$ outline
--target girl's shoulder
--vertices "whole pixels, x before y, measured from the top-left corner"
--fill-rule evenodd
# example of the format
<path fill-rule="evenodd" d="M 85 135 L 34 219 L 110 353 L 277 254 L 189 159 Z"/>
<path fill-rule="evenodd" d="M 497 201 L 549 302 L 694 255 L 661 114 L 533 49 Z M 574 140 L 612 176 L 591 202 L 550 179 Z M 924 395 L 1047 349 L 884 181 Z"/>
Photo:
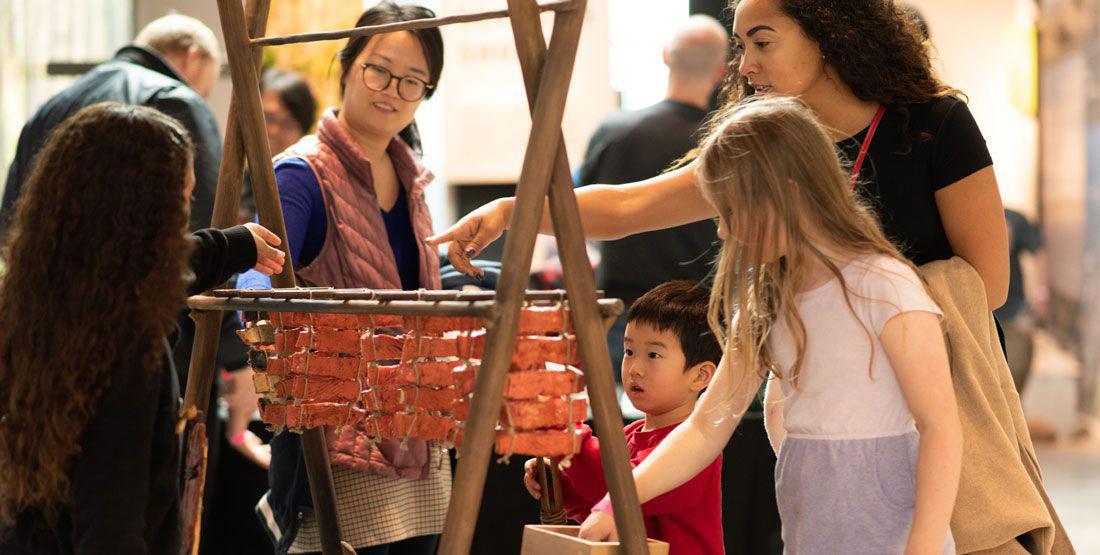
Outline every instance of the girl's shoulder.
<path fill-rule="evenodd" d="M 853 302 L 864 303 L 869 311 L 870 320 L 876 334 L 880 333 L 886 322 L 895 315 L 902 312 L 921 311 L 942 314 L 929 294 L 921 278 L 911 265 L 892 256 L 880 254 L 858 256 L 847 268 L 851 275 L 846 277 L 848 289 L 854 296 Z"/>
<path fill-rule="evenodd" d="M 923 292 L 923 282 L 917 273 L 909 264 L 890 255 L 874 253 L 857 256 L 845 269 L 845 277 L 849 289 L 858 294 L 867 296 L 873 299 L 879 297 L 884 290 L 909 289 L 917 288 Z"/>

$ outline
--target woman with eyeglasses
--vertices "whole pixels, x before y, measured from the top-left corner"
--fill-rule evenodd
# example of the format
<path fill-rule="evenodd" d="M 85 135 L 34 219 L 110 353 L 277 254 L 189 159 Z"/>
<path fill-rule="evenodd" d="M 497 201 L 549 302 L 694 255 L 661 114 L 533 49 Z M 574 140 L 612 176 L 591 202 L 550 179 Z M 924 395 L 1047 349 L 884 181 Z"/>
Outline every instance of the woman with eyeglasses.
<path fill-rule="evenodd" d="M 438 254 L 423 241 L 432 233 L 432 222 L 423 194 L 434 175 L 420 163 L 420 143 L 414 118 L 419 105 L 435 91 L 442 70 L 444 49 L 441 34 L 434 28 L 351 38 L 337 56 L 340 62 L 342 102 L 322 116 L 315 134 L 306 136 L 275 157 L 274 165 L 294 268 L 300 285 L 317 287 L 393 289 L 441 289 Z M 359 553 L 434 554 L 451 493 L 451 469 L 446 449 L 420 440 L 371 442 L 362 426 L 325 430 L 343 538 Z M 298 434 L 284 432 L 273 439 L 269 490 L 256 508 L 275 540 L 277 553 L 319 552 L 321 546 Z M 434 12 L 420 6 L 395 4 L 387 1 L 370 8 L 356 21 L 356 28 L 434 17 Z M 242 288 L 270 287 L 264 277 L 253 273 L 241 277 Z"/>

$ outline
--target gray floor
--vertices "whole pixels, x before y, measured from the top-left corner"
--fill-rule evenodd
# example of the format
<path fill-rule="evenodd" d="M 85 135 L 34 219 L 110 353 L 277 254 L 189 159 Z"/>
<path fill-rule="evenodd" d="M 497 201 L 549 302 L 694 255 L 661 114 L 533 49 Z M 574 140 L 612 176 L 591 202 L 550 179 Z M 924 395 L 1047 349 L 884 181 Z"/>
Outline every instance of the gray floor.
<path fill-rule="evenodd" d="M 1079 554 L 1086 555 L 1100 555 L 1100 444 L 1094 441 L 1087 445 L 1060 443 L 1053 445 L 1037 446 L 1038 455 L 1048 493 L 1066 528 L 1069 536 Z"/>

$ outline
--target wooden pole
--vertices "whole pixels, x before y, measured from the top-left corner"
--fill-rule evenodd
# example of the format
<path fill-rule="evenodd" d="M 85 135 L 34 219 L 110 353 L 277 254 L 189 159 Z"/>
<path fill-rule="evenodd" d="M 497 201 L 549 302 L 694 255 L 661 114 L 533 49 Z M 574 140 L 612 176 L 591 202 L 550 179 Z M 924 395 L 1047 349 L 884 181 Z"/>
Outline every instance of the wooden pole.
<path fill-rule="evenodd" d="M 235 222 L 239 208 L 244 165 L 244 152 L 237 120 L 238 105 L 235 99 L 230 99 L 229 116 L 220 164 L 211 224 L 215 228 L 231 227 Z M 215 369 L 222 315 L 218 313 L 216 318 L 193 314 L 192 318 L 195 322 L 195 336 L 190 361 L 184 401 L 180 409 L 181 419 L 185 419 L 197 413 L 200 401 L 205 406 L 210 393 Z M 270 0 L 248 0 L 246 7 L 250 36 L 261 36 L 266 29 Z M 254 67 L 259 68 L 263 48 L 255 48 L 252 57 Z"/>
<path fill-rule="evenodd" d="M 429 28 L 435 28 L 453 24 L 474 22 L 508 17 L 508 10 L 498 10 L 476 13 L 415 20 L 326 32 L 317 32 L 262 38 L 252 40 L 252 45 L 269 46 L 308 42 L 335 40 L 357 36 L 364 36 Z M 557 11 L 573 9 L 575 0 L 555 0 L 538 5 L 539 11 Z"/>
<path fill-rule="evenodd" d="M 221 438 L 210 438 L 204 425 L 205 416 L 199 407 L 207 407 L 213 382 L 223 314 L 219 311 L 193 311 L 190 316 L 195 322 L 195 334 L 190 361 L 184 401 L 181 407 L 177 433 L 183 433 L 185 447 L 190 450 L 197 443 L 190 435 L 201 433 L 205 436 L 205 446 Z M 231 100 L 227 130 L 223 148 L 212 216 L 212 227 L 224 228 L 234 225 L 239 207 L 243 169 L 243 155 L 239 129 L 236 123 L 236 102 Z M 206 477 L 206 465 L 202 464 L 199 474 L 184 484 L 184 492 L 196 490 L 199 498 L 195 513 L 181 515 L 193 528 L 194 532 L 183 540 L 192 544 L 184 547 L 186 551 L 197 553 L 201 531 L 202 506 L 201 499 Z M 247 0 L 247 31 L 250 36 L 262 36 L 266 30 L 270 0 Z M 263 48 L 253 48 L 251 58 L 256 72 L 259 67 Z"/>
<path fill-rule="evenodd" d="M 615 392 L 606 340 L 606 329 L 596 302 L 594 277 L 587 255 L 579 211 L 574 192 L 564 142 L 559 130 L 554 149 L 554 164 L 549 193 L 549 203 L 573 321 L 584 369 L 596 430 L 600 438 L 600 448 L 605 477 L 615 510 L 614 515 L 621 543 L 628 555 L 648 553 L 645 527 L 629 462 L 630 458 L 622 428 L 623 423 Z M 515 40 L 531 107 L 536 105 L 535 91 L 539 89 L 546 49 L 538 14 L 527 0 L 509 0 Z"/>
<path fill-rule="evenodd" d="M 275 180 L 260 98 L 258 77 L 253 59 L 242 8 L 239 0 L 217 0 L 218 8 L 233 85 L 234 99 L 238 107 L 237 121 L 250 171 L 260 224 L 279 236 L 282 241 L 281 248 L 286 255 L 283 270 L 271 278 L 273 287 L 290 288 L 296 285 L 282 211 Z M 302 445 L 306 467 L 321 538 L 322 552 L 326 555 L 338 555 L 345 552 L 341 542 L 332 476 L 323 429 L 313 428 L 302 433 Z"/>
<path fill-rule="evenodd" d="M 555 19 L 555 30 L 539 88 L 532 126 L 517 189 L 517 195 L 502 259 L 503 272 L 498 283 L 497 298 L 500 308 L 499 321 L 487 336 L 482 367 L 477 376 L 439 553 L 446 555 L 464 555 L 470 550 L 477 512 L 479 508 L 495 435 L 494 426 L 500 410 L 507 369 L 513 353 L 523 295 L 533 254 L 534 245 L 556 153 L 546 154 L 546 146 L 560 140 L 561 123 L 584 16 L 583 9 L 559 13 Z"/>

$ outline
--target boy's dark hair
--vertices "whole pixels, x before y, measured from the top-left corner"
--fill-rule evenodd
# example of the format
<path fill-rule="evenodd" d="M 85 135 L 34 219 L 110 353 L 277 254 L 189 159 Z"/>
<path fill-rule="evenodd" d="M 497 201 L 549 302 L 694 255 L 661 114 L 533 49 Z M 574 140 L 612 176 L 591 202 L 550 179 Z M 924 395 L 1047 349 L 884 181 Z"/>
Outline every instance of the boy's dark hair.
<path fill-rule="evenodd" d="M 717 366 L 723 354 L 722 347 L 713 334 L 708 323 L 708 307 L 710 292 L 706 286 L 698 282 L 679 280 L 664 283 L 652 289 L 633 303 L 629 310 L 627 318 L 628 323 L 643 323 L 653 327 L 662 333 L 668 331 L 676 335 L 686 359 L 685 369 L 704 362 L 711 362 Z"/>

